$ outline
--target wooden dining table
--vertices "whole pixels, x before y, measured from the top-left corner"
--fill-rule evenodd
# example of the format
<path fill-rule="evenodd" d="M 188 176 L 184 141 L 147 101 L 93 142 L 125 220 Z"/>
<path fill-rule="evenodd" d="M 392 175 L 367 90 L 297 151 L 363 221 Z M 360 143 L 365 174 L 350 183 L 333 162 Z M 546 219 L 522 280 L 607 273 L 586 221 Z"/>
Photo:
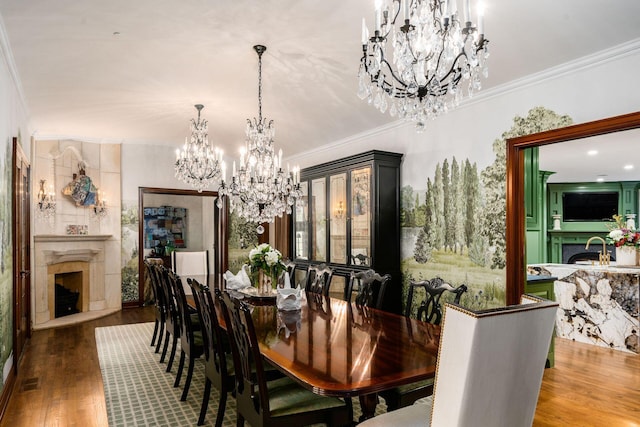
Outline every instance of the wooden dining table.
<path fill-rule="evenodd" d="M 431 378 L 435 375 L 437 353 L 441 327 L 377 309 L 358 306 L 354 303 L 306 292 L 300 311 L 281 311 L 266 299 L 244 298 L 252 307 L 252 315 L 261 352 L 265 359 L 301 385 L 317 394 L 344 398 L 359 397 L 363 415 L 361 420 L 372 417 L 376 410 L 378 392 L 414 382 Z"/>

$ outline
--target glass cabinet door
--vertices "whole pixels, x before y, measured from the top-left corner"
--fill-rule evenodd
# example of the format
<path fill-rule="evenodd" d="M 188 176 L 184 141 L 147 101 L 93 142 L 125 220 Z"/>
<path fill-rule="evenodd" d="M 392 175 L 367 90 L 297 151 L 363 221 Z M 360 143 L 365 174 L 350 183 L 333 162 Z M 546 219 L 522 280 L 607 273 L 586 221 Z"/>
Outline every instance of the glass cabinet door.
<path fill-rule="evenodd" d="M 308 188 L 308 181 L 300 182 L 300 188 L 302 192 L 302 199 L 294 207 L 294 250 L 295 258 L 304 259 L 309 259 L 309 211 Z"/>
<path fill-rule="evenodd" d="M 350 227 L 351 235 L 350 264 L 371 266 L 371 208 L 372 204 L 371 197 L 371 167 L 368 166 L 360 169 L 354 169 L 351 173 Z"/>
<path fill-rule="evenodd" d="M 330 262 L 343 264 L 347 264 L 347 251 L 346 247 L 347 243 L 346 199 L 347 173 L 340 173 L 340 174 L 329 176 L 330 211 Z"/>
<path fill-rule="evenodd" d="M 327 245 L 326 190 L 326 178 L 319 178 L 311 181 L 311 196 L 310 200 L 311 216 L 311 238 L 312 246 L 311 259 L 321 262 L 327 262 Z"/>

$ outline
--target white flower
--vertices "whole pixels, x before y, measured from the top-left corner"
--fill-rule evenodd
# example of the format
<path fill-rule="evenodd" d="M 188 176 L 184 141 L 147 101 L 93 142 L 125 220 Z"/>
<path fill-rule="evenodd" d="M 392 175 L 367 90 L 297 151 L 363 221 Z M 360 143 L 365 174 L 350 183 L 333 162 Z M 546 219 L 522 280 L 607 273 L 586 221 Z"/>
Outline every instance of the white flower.
<path fill-rule="evenodd" d="M 253 248 L 255 249 L 251 249 L 249 253 L 249 258 L 251 261 L 254 257 L 255 256 L 261 253 L 261 252 L 262 251 L 257 248 Z"/>
<path fill-rule="evenodd" d="M 611 239 L 615 241 L 619 241 L 620 240 L 624 237 L 624 233 L 620 229 L 611 230 L 608 236 Z"/>
<path fill-rule="evenodd" d="M 268 266 L 270 267 L 274 265 L 278 262 L 279 258 L 279 253 L 276 251 L 270 251 L 265 254 L 265 260 Z"/>
<path fill-rule="evenodd" d="M 262 252 L 263 251 L 266 249 L 270 250 L 271 248 L 269 244 L 267 243 L 263 243 L 257 246 L 257 250 Z"/>

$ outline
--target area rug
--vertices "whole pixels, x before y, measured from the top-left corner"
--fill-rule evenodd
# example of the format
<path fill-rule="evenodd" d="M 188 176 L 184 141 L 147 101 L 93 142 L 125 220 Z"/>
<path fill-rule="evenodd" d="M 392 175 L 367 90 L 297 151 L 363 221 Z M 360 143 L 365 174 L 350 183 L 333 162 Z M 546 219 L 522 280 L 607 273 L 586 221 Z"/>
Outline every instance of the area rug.
<path fill-rule="evenodd" d="M 202 359 L 196 360 L 192 381 L 188 397 L 184 403 L 180 401 L 182 387 L 173 388 L 180 351 L 178 347 L 172 373 L 165 372 L 166 364 L 159 364 L 160 355 L 154 352 L 154 347 L 149 346 L 153 330 L 153 322 L 127 325 L 96 328 L 95 333 L 100 366 L 103 379 L 109 426 L 193 426 L 197 424 L 204 387 L 204 364 Z M 215 426 L 219 396 L 218 391 L 212 386 L 209 407 L 204 425 Z M 236 423 L 236 404 L 234 399 L 230 397 L 227 402 L 223 426 L 233 427 Z M 361 412 L 357 399 L 354 399 L 354 418 L 359 417 Z M 377 413 L 384 412 L 385 406 L 383 402 L 377 406 Z M 182 386 L 186 375 L 186 369 L 183 375 Z"/>

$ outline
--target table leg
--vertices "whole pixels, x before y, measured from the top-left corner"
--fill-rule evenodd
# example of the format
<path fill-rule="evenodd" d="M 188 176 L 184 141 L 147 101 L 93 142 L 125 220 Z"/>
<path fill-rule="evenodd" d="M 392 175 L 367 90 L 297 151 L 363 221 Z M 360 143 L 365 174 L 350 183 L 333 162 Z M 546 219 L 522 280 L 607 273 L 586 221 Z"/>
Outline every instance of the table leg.
<path fill-rule="evenodd" d="M 362 409 L 362 414 L 359 420 L 361 422 L 367 419 L 372 418 L 375 414 L 376 407 L 378 402 L 378 397 L 376 393 L 372 393 L 374 394 L 362 395 L 359 397 L 361 409 Z"/>

